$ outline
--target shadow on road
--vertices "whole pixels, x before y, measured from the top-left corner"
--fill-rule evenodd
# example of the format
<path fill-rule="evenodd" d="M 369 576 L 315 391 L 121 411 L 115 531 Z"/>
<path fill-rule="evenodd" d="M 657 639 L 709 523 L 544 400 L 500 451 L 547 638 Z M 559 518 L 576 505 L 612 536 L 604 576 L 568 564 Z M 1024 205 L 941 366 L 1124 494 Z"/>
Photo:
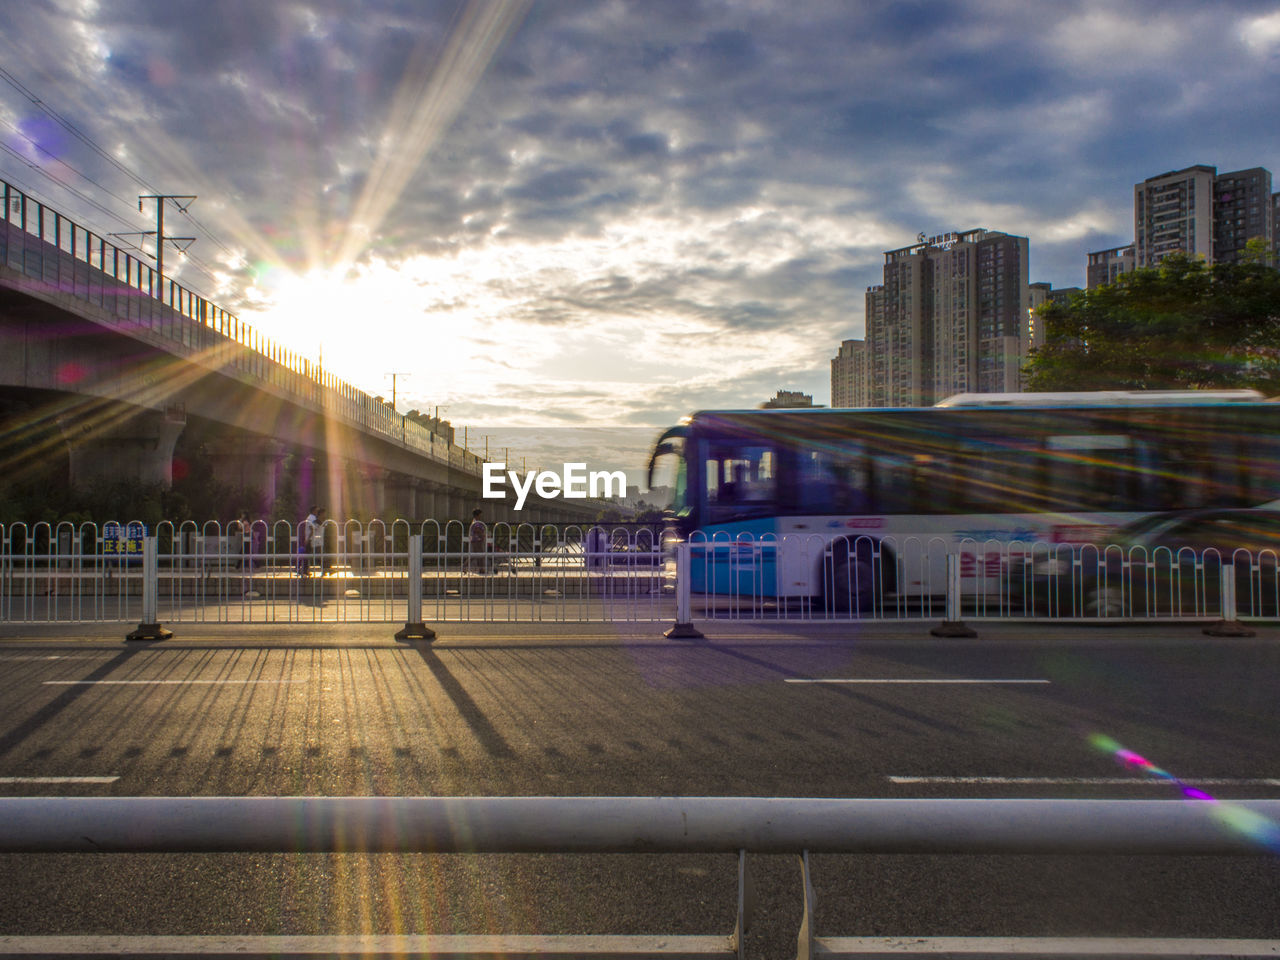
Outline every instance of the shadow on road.
<path fill-rule="evenodd" d="M 515 756 L 513 749 L 494 727 L 460 682 L 441 661 L 429 641 L 416 641 L 410 641 L 408 645 L 417 651 L 437 682 L 453 703 L 459 715 L 467 724 L 489 754 L 498 758 L 511 758 Z"/>

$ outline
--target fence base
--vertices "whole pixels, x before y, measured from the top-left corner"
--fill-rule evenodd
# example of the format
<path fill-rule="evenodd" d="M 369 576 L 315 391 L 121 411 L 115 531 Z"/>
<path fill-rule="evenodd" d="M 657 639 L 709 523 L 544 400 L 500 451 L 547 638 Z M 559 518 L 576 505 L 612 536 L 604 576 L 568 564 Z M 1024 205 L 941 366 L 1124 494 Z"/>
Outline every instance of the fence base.
<path fill-rule="evenodd" d="M 158 623 L 140 623 L 135 630 L 126 635 L 126 640 L 130 641 L 141 640 L 167 640 L 173 636 L 172 632 Z"/>
<path fill-rule="evenodd" d="M 1204 628 L 1202 632 L 1206 635 L 1217 637 L 1255 637 L 1257 633 L 1237 620 L 1221 620 L 1214 624 Z"/>
<path fill-rule="evenodd" d="M 396 632 L 395 637 L 396 640 L 432 640 L 436 639 L 437 634 L 422 622 L 405 623 L 404 628 Z"/>
<path fill-rule="evenodd" d="M 932 628 L 930 632 L 932 636 L 948 638 L 977 638 L 977 632 L 960 621 L 944 621 L 943 623 Z"/>
<path fill-rule="evenodd" d="M 663 633 L 664 637 L 671 639 L 705 639 L 705 635 L 690 623 L 677 623 Z"/>

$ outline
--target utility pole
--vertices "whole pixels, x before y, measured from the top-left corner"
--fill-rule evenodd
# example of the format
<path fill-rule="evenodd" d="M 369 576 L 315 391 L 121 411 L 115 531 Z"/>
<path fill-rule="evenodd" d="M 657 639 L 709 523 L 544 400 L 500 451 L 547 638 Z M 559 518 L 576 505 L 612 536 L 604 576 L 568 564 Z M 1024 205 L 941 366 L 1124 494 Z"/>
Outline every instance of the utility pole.
<path fill-rule="evenodd" d="M 185 212 L 197 197 L 193 195 L 140 195 L 139 200 L 139 210 L 143 211 L 143 200 L 156 200 L 157 216 L 156 242 L 157 248 L 156 259 L 157 263 L 156 272 L 158 287 L 155 295 L 163 299 L 164 262 L 163 253 L 165 240 L 173 241 L 180 252 L 184 252 L 197 239 L 193 237 L 167 237 L 164 233 L 164 211 L 165 201 L 172 200 L 180 212 Z M 179 246 L 180 241 L 185 242 L 186 246 Z"/>
<path fill-rule="evenodd" d="M 397 372 L 392 372 L 383 375 L 391 376 L 392 382 L 392 400 L 391 404 L 394 412 L 396 405 L 396 392 L 397 376 L 408 376 L 412 373 L 403 371 L 399 371 Z"/>

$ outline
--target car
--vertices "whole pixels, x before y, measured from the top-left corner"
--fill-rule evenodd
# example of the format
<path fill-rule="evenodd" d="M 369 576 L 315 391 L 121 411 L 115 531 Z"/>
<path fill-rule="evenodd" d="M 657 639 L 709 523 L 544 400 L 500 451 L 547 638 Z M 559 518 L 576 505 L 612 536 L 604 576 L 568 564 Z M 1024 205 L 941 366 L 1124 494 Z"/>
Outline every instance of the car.
<path fill-rule="evenodd" d="M 1237 616 L 1277 616 L 1280 594 L 1280 509 L 1252 509 L 1203 509 L 1152 514 L 1116 529 L 1104 544 L 1059 544 L 1036 548 L 1010 564 L 1009 593 L 1010 608 L 1063 617 L 1223 617 L 1222 568 L 1233 565 Z"/>
<path fill-rule="evenodd" d="M 580 571 L 586 569 L 620 571 L 635 569 L 651 570 L 661 566 L 663 557 L 659 550 L 650 548 L 644 543 L 635 544 L 624 542 L 615 543 L 600 551 L 588 554 L 581 541 L 573 541 L 551 545 L 536 551 L 514 553 L 498 564 L 496 572 L 503 573 Z"/>

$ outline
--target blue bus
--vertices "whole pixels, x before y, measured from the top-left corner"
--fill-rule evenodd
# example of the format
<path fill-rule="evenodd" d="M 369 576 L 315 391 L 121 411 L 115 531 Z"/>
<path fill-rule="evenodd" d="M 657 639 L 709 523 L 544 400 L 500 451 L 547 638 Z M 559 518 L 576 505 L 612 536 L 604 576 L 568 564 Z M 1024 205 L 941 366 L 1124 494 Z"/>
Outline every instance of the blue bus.
<path fill-rule="evenodd" d="M 977 579 L 998 576 L 983 545 L 1104 543 L 1109 531 L 1152 512 L 1186 508 L 1280 506 L 1280 405 L 1253 391 L 1118 391 L 1090 393 L 961 394 L 928 408 L 726 410 L 700 412 L 660 435 L 649 463 L 651 479 L 674 456 L 676 498 L 671 510 L 682 537 L 693 544 L 692 590 L 697 593 L 780 598 L 819 598 L 830 610 L 868 610 L 888 596 L 946 590 L 939 566 L 948 552 L 959 554 L 970 589 Z"/>

